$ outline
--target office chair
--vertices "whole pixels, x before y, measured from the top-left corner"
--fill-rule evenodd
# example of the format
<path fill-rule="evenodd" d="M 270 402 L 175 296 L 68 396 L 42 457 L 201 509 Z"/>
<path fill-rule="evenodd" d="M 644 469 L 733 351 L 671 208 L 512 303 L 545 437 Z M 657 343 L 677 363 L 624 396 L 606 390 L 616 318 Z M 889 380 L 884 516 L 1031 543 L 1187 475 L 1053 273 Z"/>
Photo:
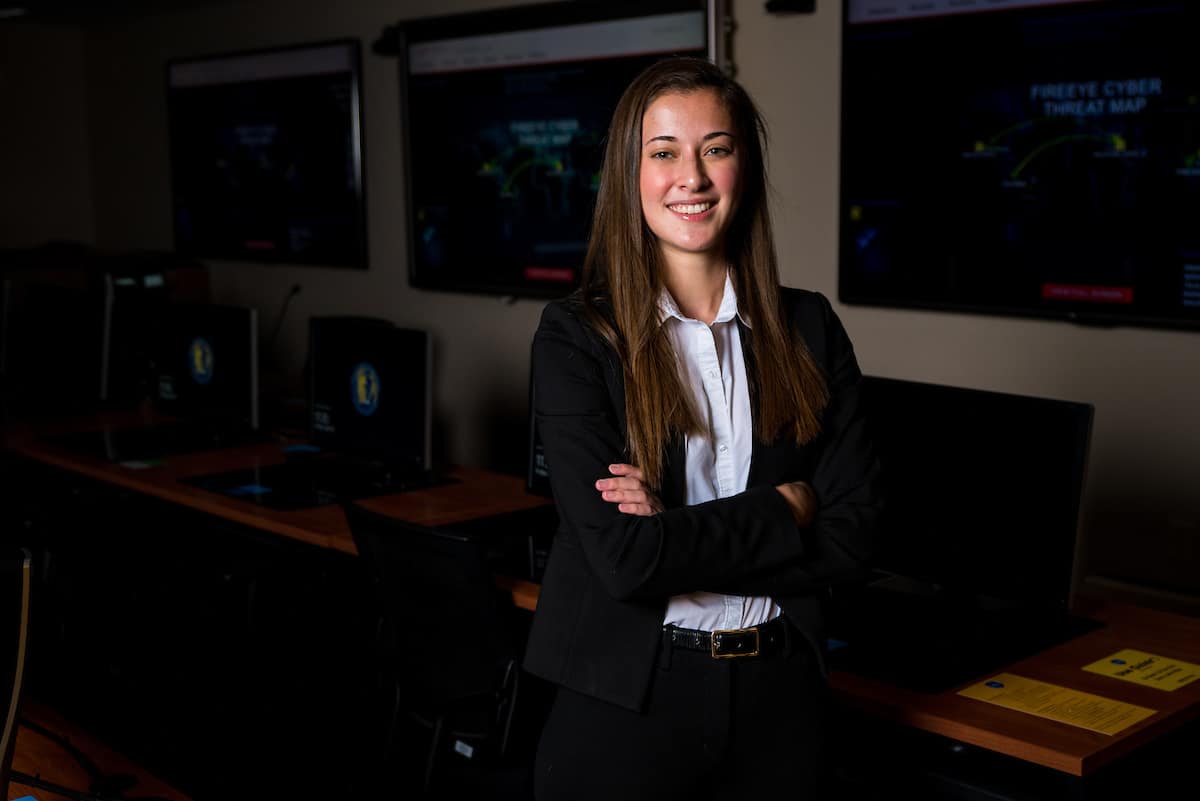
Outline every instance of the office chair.
<path fill-rule="evenodd" d="M 439 751 L 452 749 L 458 755 L 494 764 L 507 752 L 519 681 L 519 637 L 504 612 L 512 608 L 495 587 L 484 540 L 415 526 L 350 503 L 344 506 L 356 546 L 369 574 L 378 608 L 380 655 L 393 697 L 385 742 L 385 754 L 394 745 L 401 711 L 431 731 L 422 784 L 426 793 L 433 787 Z"/>

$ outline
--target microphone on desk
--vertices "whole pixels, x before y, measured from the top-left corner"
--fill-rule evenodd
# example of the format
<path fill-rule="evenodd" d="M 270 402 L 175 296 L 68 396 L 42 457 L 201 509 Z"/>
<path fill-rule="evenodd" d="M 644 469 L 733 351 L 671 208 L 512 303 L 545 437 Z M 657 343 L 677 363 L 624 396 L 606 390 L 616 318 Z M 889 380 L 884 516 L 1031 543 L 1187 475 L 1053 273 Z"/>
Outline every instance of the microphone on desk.
<path fill-rule="evenodd" d="M 268 350 L 273 346 L 280 332 L 284 320 L 292 299 L 302 291 L 302 285 L 294 283 L 285 297 L 270 336 L 265 345 Z"/>

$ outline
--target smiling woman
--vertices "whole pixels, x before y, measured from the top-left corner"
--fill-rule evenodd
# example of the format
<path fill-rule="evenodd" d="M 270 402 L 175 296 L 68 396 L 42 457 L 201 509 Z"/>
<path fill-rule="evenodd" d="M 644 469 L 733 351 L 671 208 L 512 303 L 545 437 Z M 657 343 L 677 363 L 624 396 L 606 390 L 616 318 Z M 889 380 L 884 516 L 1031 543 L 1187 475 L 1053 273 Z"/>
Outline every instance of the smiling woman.
<path fill-rule="evenodd" d="M 688 93 L 669 93 L 656 98 L 646 110 L 642 125 L 643 151 L 639 180 L 642 210 L 646 223 L 657 239 L 668 270 L 668 284 L 682 280 L 689 271 L 707 271 L 723 285 L 724 270 L 724 238 L 733 214 L 738 188 L 738 156 L 729 113 L 713 90 L 701 90 Z M 707 308 L 692 316 L 711 320 L 716 308 Z M 698 299 L 701 304 L 712 298 Z"/>
<path fill-rule="evenodd" d="M 811 798 L 821 783 L 824 701 L 821 599 L 831 584 L 855 577 L 868 555 L 878 510 L 877 465 L 858 409 L 859 372 L 849 340 L 826 299 L 816 293 L 780 288 L 767 206 L 761 117 L 744 89 L 711 63 L 678 57 L 649 66 L 627 89 L 613 113 L 581 291 L 546 306 L 533 346 L 536 415 L 561 524 L 551 553 L 526 655 L 526 668 L 560 686 L 539 747 L 535 782 L 539 799 Z"/>

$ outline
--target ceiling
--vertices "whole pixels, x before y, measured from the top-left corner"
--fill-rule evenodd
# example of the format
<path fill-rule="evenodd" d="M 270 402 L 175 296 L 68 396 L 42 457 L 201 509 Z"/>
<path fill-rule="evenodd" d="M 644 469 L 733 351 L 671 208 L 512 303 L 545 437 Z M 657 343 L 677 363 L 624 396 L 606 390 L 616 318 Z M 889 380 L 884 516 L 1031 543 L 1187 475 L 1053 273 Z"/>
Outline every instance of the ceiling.
<path fill-rule="evenodd" d="M 41 24 L 83 26 L 101 24 L 154 14 L 167 13 L 186 9 L 232 2 L 234 0 L 0 0 L 0 23 L 32 22 Z M 22 8 L 25 12 L 18 15 L 4 12 Z"/>

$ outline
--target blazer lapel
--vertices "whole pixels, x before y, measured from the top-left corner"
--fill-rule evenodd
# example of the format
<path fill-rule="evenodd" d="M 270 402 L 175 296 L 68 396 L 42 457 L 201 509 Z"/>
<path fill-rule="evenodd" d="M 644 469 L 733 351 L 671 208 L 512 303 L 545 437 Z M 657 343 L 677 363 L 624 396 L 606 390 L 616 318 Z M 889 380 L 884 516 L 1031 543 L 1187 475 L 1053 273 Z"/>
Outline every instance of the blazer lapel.
<path fill-rule="evenodd" d="M 661 499 L 665 507 L 672 508 L 683 506 L 686 496 L 686 462 L 685 437 L 676 431 L 668 443 L 661 492 Z"/>
<path fill-rule="evenodd" d="M 752 417 L 758 407 L 760 389 L 757 380 L 758 372 L 752 344 L 753 331 L 738 317 L 736 321 L 738 326 L 741 346 L 748 384 L 748 391 Z M 755 432 L 752 436 L 752 450 L 747 480 L 747 487 L 755 486 L 758 475 L 764 445 Z"/>

